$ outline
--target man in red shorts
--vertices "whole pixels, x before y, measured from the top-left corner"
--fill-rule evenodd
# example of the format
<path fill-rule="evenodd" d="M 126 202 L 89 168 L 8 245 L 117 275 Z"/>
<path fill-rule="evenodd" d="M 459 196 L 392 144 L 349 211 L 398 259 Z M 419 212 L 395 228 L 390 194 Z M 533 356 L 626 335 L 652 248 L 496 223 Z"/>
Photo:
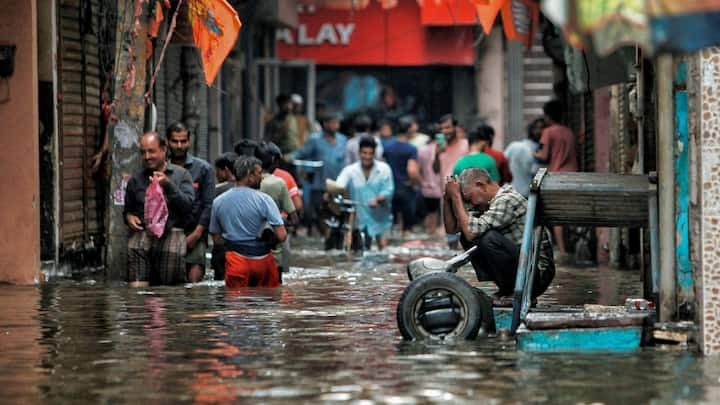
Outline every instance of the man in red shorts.
<path fill-rule="evenodd" d="M 276 205 L 268 195 L 258 191 L 262 175 L 261 163 L 256 157 L 240 156 L 235 163 L 236 187 L 222 194 L 214 200 L 211 212 L 210 231 L 215 242 L 224 244 L 226 248 L 225 285 L 230 288 L 249 287 L 276 287 L 280 285 L 278 270 L 271 251 L 272 247 L 285 240 L 287 234 L 282 217 Z M 264 230 L 266 224 L 270 227 Z"/>

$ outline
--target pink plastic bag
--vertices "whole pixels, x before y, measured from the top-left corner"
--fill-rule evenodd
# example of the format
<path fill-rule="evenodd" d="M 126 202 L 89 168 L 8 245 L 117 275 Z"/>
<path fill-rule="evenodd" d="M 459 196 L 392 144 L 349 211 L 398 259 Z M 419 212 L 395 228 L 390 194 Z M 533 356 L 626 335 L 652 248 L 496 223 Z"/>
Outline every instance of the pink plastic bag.
<path fill-rule="evenodd" d="M 153 179 L 146 191 L 144 205 L 144 219 L 146 229 L 158 238 L 162 237 L 168 217 L 168 210 L 166 201 L 161 187 L 157 179 Z"/>

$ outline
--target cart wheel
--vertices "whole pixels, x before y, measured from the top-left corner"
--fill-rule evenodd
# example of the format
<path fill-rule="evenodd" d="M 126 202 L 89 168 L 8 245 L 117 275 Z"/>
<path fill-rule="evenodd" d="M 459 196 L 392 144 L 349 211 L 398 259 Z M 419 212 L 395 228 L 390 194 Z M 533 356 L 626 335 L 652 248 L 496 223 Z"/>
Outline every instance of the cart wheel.
<path fill-rule="evenodd" d="M 419 340 L 474 339 L 477 335 L 483 320 L 483 313 L 480 300 L 475 290 L 463 279 L 453 273 L 435 273 L 418 278 L 408 285 L 400 298 L 397 309 L 397 318 L 398 326 L 403 337 L 408 340 Z"/>

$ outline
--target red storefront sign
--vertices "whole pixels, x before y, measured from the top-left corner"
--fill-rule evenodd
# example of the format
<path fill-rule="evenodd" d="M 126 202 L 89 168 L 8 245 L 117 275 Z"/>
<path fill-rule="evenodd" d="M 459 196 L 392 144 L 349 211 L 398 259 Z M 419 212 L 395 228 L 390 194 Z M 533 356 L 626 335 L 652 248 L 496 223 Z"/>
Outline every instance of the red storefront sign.
<path fill-rule="evenodd" d="M 277 35 L 278 54 L 281 59 L 310 59 L 321 65 L 372 65 L 413 66 L 433 64 L 473 65 L 473 52 L 474 28 L 470 26 L 458 26 L 428 27 L 421 22 L 421 9 L 416 0 L 400 0 L 397 7 L 384 10 L 379 2 L 372 2 L 365 8 L 357 10 L 347 10 L 323 8 L 319 6 L 304 6 L 299 15 L 299 23 L 297 29 L 280 29 Z"/>
<path fill-rule="evenodd" d="M 429 0 L 422 1 L 421 12 L 421 22 L 425 25 L 440 26 L 467 25 L 476 26 L 478 23 L 475 5 L 472 0 L 445 0 L 441 1 Z"/>

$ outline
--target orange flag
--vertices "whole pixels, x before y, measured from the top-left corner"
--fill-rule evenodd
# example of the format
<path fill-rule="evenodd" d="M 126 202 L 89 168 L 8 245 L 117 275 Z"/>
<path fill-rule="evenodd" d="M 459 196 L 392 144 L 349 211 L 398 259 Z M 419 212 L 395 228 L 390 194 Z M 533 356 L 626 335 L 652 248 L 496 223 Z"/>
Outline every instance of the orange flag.
<path fill-rule="evenodd" d="M 487 2 L 475 2 L 478 20 L 486 35 L 489 35 L 491 31 L 498 13 L 505 3 L 511 0 L 490 0 Z"/>
<path fill-rule="evenodd" d="M 192 28 L 195 45 L 200 49 L 207 85 L 210 86 L 214 80 L 223 62 L 234 46 L 241 26 L 241 22 L 234 8 L 224 0 L 189 0 L 188 15 Z"/>

